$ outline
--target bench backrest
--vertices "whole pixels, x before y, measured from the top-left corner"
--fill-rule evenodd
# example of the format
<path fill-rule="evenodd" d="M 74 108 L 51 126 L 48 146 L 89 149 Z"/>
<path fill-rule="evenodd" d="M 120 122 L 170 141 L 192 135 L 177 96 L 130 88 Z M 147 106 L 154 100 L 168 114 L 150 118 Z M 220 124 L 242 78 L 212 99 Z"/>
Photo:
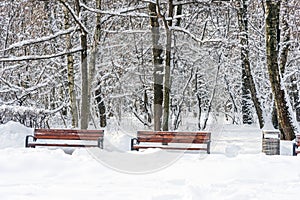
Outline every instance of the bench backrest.
<path fill-rule="evenodd" d="M 35 129 L 34 132 L 34 137 L 36 137 L 38 139 L 53 139 L 72 140 L 98 140 L 99 138 L 103 138 L 104 134 L 104 131 L 102 130 L 81 130 L 63 129 Z"/>
<path fill-rule="evenodd" d="M 138 131 L 137 133 L 137 137 L 139 142 L 147 142 L 168 143 L 209 143 L 211 138 L 211 133 L 209 132 L 186 132 L 166 131 Z"/>

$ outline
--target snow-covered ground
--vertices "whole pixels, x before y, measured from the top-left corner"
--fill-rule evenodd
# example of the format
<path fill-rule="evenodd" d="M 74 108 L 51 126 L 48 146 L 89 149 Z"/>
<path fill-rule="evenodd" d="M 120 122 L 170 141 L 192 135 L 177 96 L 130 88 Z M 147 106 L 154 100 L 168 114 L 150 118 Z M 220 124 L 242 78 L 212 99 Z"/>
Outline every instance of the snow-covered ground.
<path fill-rule="evenodd" d="M 150 200 L 226 200 L 258 200 L 295 199 L 299 198 L 300 178 L 300 157 L 291 156 L 291 142 L 281 142 L 281 155 L 275 156 L 267 156 L 261 153 L 261 130 L 254 126 L 240 126 L 224 125 L 213 132 L 212 151 L 210 155 L 203 153 L 190 153 L 168 152 L 157 149 L 150 149 L 143 152 L 129 152 L 130 136 L 125 134 L 112 134 L 106 133 L 104 150 L 92 149 L 77 149 L 73 152 L 69 150 L 43 148 L 29 149 L 24 148 L 24 139 L 26 134 L 31 134 L 33 130 L 14 122 L 10 122 L 0 126 L 0 200 L 60 200 L 80 200 L 84 199 L 127 200 L 137 199 Z"/>

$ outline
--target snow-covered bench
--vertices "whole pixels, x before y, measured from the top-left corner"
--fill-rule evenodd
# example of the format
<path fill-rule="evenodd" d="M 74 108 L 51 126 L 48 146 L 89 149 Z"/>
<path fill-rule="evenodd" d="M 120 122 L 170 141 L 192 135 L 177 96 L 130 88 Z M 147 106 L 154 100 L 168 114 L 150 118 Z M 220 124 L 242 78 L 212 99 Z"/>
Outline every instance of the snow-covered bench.
<path fill-rule="evenodd" d="M 295 142 L 293 144 L 293 156 L 297 156 L 298 153 L 300 153 L 300 150 L 298 150 L 298 147 L 300 147 L 300 135 L 296 135 Z"/>
<path fill-rule="evenodd" d="M 104 131 L 102 130 L 83 130 L 61 129 L 35 129 L 34 131 L 34 135 L 27 135 L 25 139 L 25 147 L 30 147 L 34 148 L 37 146 L 50 146 L 71 147 L 98 147 L 103 149 L 103 145 Z"/>
<path fill-rule="evenodd" d="M 138 131 L 136 138 L 131 139 L 131 150 L 136 150 L 150 148 L 159 148 L 171 150 L 203 150 L 210 154 L 211 132 L 188 132 L 166 131 Z"/>

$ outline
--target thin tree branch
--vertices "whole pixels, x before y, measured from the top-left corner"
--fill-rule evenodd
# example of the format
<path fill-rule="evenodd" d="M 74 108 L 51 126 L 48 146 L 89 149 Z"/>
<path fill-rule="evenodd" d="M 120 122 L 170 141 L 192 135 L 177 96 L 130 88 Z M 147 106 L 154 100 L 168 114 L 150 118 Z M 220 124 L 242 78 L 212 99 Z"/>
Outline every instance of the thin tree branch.
<path fill-rule="evenodd" d="M 9 57 L 5 58 L 5 57 L 0 58 L 0 62 L 17 62 L 21 61 L 36 60 L 42 60 L 47 59 L 54 58 L 62 56 L 69 54 L 77 53 L 78 52 L 82 51 L 82 48 L 78 48 L 76 49 L 72 49 L 72 50 L 61 53 L 56 54 L 44 55 L 40 56 L 36 55 L 27 56 L 13 57 Z"/>
<path fill-rule="evenodd" d="M 66 8 L 69 11 L 73 18 L 80 27 L 81 29 L 84 33 L 84 34 L 88 34 L 89 31 L 88 30 L 85 26 L 81 21 L 81 19 L 77 16 L 75 12 L 68 3 L 64 0 L 59 0 Z"/>
<path fill-rule="evenodd" d="M 136 14 L 138 13 L 130 14 L 126 14 L 128 13 L 136 11 L 142 9 L 147 9 L 147 6 L 145 5 L 140 6 L 136 7 L 129 7 L 125 9 L 125 8 L 114 11 L 106 11 L 98 9 L 91 8 L 89 7 L 85 4 L 81 3 L 80 6 L 81 6 L 87 10 L 91 12 L 97 13 L 100 14 L 105 14 L 113 16 L 119 16 L 126 17 L 130 16 L 134 17 L 142 17 L 147 18 L 151 17 L 147 14 L 141 14 L 143 13 Z"/>
<path fill-rule="evenodd" d="M 14 48 L 23 47 L 23 46 L 35 44 L 40 43 L 54 39 L 60 36 L 68 34 L 77 30 L 76 28 L 69 28 L 69 29 L 62 31 L 60 31 L 52 35 L 39 38 L 40 39 L 30 39 L 26 40 L 13 44 L 6 48 L 1 50 L 0 51 L 1 52 L 10 50 Z"/>

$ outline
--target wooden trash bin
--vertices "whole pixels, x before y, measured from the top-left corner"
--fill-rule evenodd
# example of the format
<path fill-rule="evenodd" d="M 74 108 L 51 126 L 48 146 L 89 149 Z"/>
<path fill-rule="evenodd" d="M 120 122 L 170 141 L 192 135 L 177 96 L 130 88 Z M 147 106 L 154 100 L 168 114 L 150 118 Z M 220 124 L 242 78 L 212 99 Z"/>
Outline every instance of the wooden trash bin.
<path fill-rule="evenodd" d="M 262 152 L 266 154 L 267 155 L 280 155 L 280 131 L 278 130 L 263 130 L 262 133 Z"/>

